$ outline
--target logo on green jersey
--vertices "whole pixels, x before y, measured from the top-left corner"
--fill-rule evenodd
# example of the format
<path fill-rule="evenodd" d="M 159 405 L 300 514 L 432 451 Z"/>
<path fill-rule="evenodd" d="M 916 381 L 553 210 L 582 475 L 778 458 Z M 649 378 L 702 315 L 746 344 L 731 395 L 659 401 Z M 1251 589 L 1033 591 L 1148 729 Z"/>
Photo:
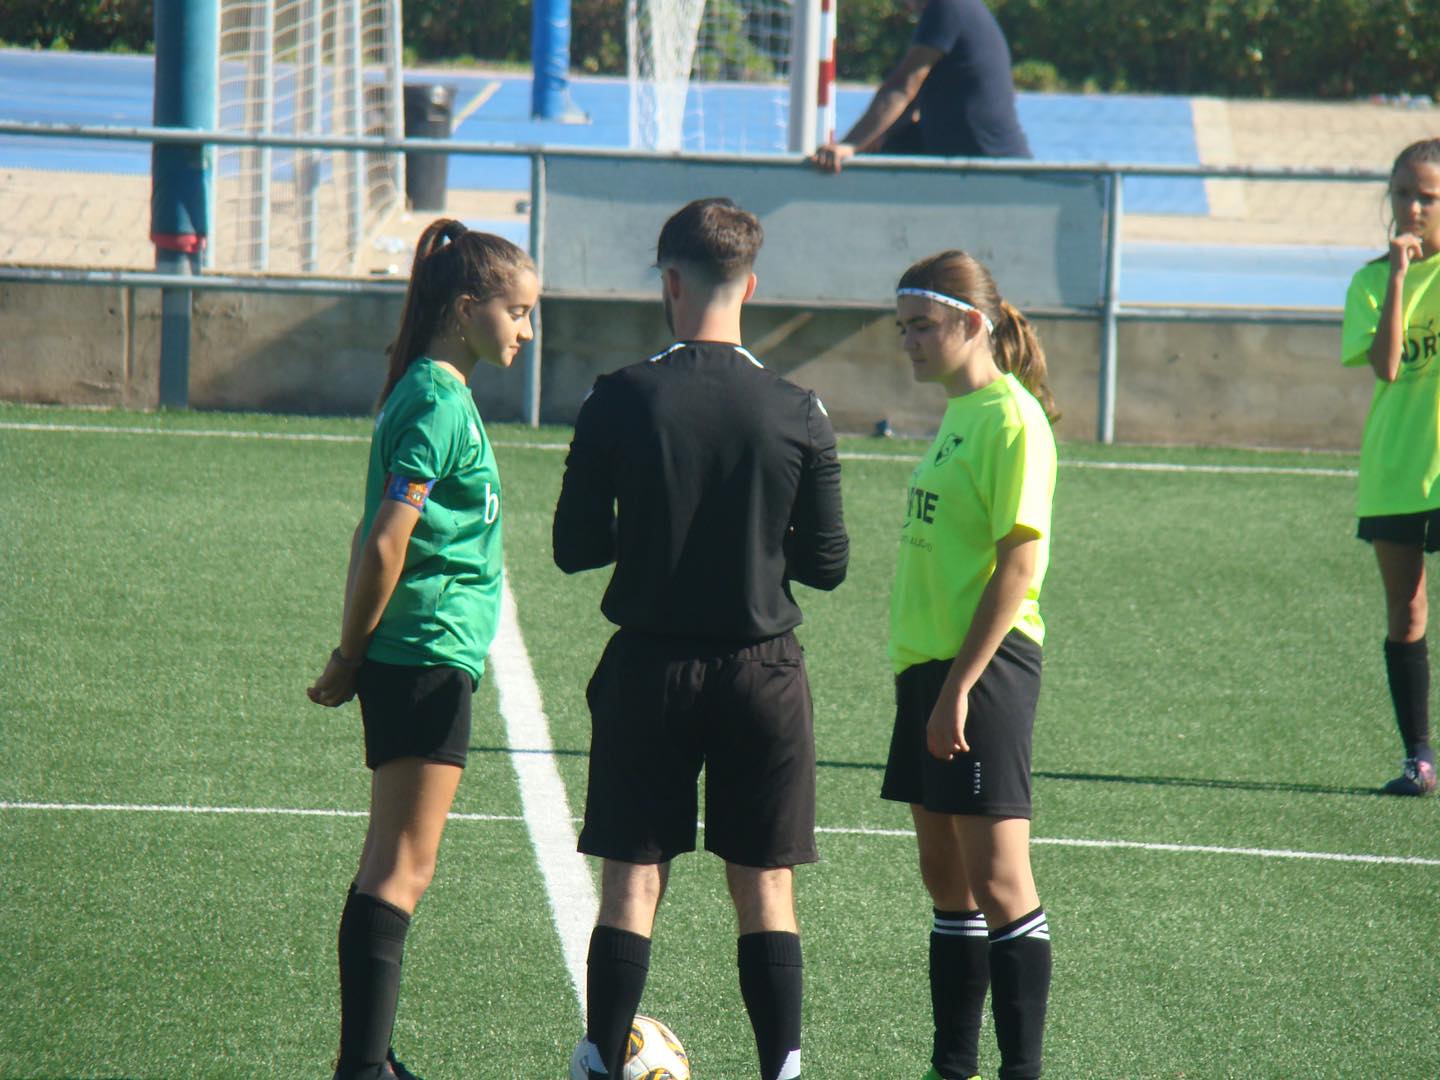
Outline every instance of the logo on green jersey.
<path fill-rule="evenodd" d="M 934 463 L 937 466 L 943 464 L 954 452 L 963 441 L 963 436 L 950 434 L 935 455 Z"/>
<path fill-rule="evenodd" d="M 1421 325 L 1412 325 L 1408 329 L 1404 352 L 1401 358 L 1403 365 L 1412 371 L 1422 370 L 1435 358 L 1438 344 L 1434 316 Z"/>

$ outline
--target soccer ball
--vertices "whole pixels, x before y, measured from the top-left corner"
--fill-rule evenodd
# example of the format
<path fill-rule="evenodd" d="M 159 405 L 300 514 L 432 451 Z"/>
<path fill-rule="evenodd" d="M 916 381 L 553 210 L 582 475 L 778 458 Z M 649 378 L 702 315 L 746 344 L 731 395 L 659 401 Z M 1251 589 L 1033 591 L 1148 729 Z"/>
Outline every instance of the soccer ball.
<path fill-rule="evenodd" d="M 666 1025 L 651 1017 L 636 1015 L 629 1034 L 622 1080 L 690 1080 L 691 1074 L 688 1057 L 678 1038 Z"/>
<path fill-rule="evenodd" d="M 633 1021 L 627 1042 L 624 1065 L 621 1080 L 691 1080 L 691 1072 L 687 1054 L 677 1037 L 666 1025 L 651 1017 L 637 1015 Z M 594 1056 L 594 1051 L 585 1040 L 581 1040 L 572 1056 L 570 1074 L 571 1080 L 587 1080 L 589 1067 L 600 1068 L 600 1062 L 588 1060 Z"/>

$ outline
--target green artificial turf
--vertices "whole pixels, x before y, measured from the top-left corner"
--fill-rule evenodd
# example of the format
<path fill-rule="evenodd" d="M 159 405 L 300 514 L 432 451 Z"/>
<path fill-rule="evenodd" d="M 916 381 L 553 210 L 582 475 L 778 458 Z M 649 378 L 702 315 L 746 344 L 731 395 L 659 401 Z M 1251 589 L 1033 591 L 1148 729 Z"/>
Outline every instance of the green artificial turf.
<path fill-rule="evenodd" d="M 336 1037 L 335 927 L 364 829 L 367 789 L 356 706 L 320 711 L 303 695 L 334 642 L 348 539 L 359 511 L 368 421 L 224 414 L 145 414 L 0 406 L 0 804 L 0 1078 L 327 1077 Z M 1062 444 L 1046 612 L 1045 682 L 1035 736 L 1035 870 L 1054 934 L 1055 974 L 1047 1041 L 1048 1077 L 1121 1079 L 1436 1076 L 1440 905 L 1440 801 L 1377 797 L 1400 759 L 1380 657 L 1384 605 L 1371 554 L 1353 539 L 1353 484 L 1354 456 Z M 806 1075 L 914 1079 L 927 1067 L 929 1006 L 924 970 L 929 917 L 904 809 L 877 799 L 893 701 L 884 647 L 895 538 L 916 442 L 843 439 L 845 498 L 853 549 L 849 581 L 831 595 L 797 588 L 816 710 L 822 862 L 797 874 L 807 973 Z M 435 878 L 410 935 L 395 1043 L 401 1057 L 427 1079 L 563 1077 L 581 1019 L 529 836 L 492 679 L 477 697 L 471 754 Z M 570 805 L 541 810 L 576 817 L 583 807 L 588 738 L 584 686 L 610 630 L 597 610 L 606 572 L 566 577 L 551 565 L 549 531 L 568 432 L 492 425 L 503 477 L 508 572 Z M 645 1006 L 681 1034 L 701 1080 L 755 1076 L 753 1044 L 736 985 L 733 922 L 718 861 L 701 853 L 677 861 L 659 922 Z M 1344 862 L 1334 855 L 1409 857 L 1429 862 Z M 1098 468 L 1130 463 L 1185 465 L 1177 471 Z"/>

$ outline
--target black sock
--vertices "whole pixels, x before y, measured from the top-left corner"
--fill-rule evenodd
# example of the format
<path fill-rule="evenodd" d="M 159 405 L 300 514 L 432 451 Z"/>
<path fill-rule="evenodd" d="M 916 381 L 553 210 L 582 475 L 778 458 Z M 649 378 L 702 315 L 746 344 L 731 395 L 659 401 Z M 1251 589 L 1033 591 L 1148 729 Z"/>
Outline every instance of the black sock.
<path fill-rule="evenodd" d="M 342 1074 L 364 1069 L 378 1069 L 386 1060 L 397 1005 L 404 945 L 412 916 L 387 902 L 352 888 L 342 913 L 338 938 L 341 1014 L 339 1070 Z"/>
<path fill-rule="evenodd" d="M 592 933 L 587 960 L 587 1039 L 593 1044 L 611 1077 L 619 1078 L 623 1071 L 623 1059 L 631 1024 L 640 1004 L 647 976 L 651 950 L 650 939 L 634 933 L 598 924 Z"/>
<path fill-rule="evenodd" d="M 1047 920 L 1041 907 L 1021 918 L 989 933 L 989 956 L 993 1017 L 1001 1059 L 1000 1080 L 1033 1080 L 1041 1075 L 1043 1031 L 1051 973 L 1051 947 Z"/>
<path fill-rule="evenodd" d="M 737 944 L 737 959 L 741 992 L 755 1036 L 762 1080 L 789 1080 L 800 1076 L 800 1058 L 803 992 L 803 963 L 799 934 L 787 932 L 758 932 L 739 936 Z"/>
<path fill-rule="evenodd" d="M 990 980 L 988 935 L 984 918 L 979 910 L 950 912 L 934 909 L 929 955 L 929 971 L 932 1007 L 935 1030 L 931 1063 L 943 1078 L 965 1080 L 979 1073 L 978 1044 L 984 1001 Z"/>
<path fill-rule="evenodd" d="M 1403 643 L 1385 640 L 1384 649 L 1388 681 L 1397 721 L 1407 758 L 1423 758 L 1434 763 L 1434 754 L 1429 745 L 1428 697 L 1429 693 L 1429 669 L 1426 639 L 1422 637 L 1417 642 Z"/>

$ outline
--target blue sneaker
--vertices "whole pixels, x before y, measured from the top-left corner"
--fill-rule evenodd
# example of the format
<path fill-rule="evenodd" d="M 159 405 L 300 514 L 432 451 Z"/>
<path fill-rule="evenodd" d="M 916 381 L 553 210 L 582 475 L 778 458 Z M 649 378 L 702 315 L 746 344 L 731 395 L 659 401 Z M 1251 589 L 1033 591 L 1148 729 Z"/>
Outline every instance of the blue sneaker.
<path fill-rule="evenodd" d="M 1417 797 L 1435 793 L 1437 786 L 1437 778 L 1435 766 L 1432 762 L 1422 759 L 1408 758 L 1402 762 L 1402 774 L 1386 784 L 1383 789 L 1384 794 Z"/>

